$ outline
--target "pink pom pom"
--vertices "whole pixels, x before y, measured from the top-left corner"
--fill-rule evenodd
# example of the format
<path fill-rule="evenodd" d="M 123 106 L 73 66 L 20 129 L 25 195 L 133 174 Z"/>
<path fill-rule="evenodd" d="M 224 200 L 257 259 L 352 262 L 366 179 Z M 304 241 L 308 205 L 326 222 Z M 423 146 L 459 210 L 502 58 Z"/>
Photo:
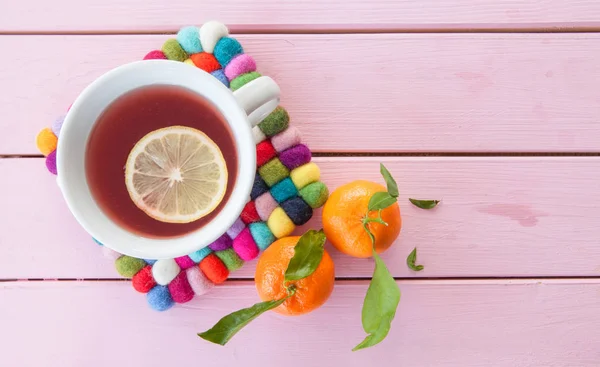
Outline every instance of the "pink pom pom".
<path fill-rule="evenodd" d="M 176 263 L 178 264 L 180 268 L 184 270 L 189 268 L 195 265 L 194 261 L 188 256 L 186 256 L 188 255 L 176 258 L 175 259 Z"/>
<path fill-rule="evenodd" d="M 252 236 L 249 228 L 245 228 L 233 241 L 233 247 L 235 251 L 239 256 L 239 257 L 245 261 L 250 261 L 257 257 L 260 251 L 254 240 Z"/>
<path fill-rule="evenodd" d="M 177 277 L 176 277 L 169 283 L 168 288 L 172 298 L 175 302 L 180 303 L 185 303 L 191 300 L 194 295 L 194 291 L 189 283 L 185 272 L 180 272 Z"/>
<path fill-rule="evenodd" d="M 301 138 L 300 134 L 298 130 L 292 126 L 287 128 L 287 129 L 271 138 L 271 143 L 277 152 L 282 152 L 287 149 L 297 145 L 301 143 Z"/>
<path fill-rule="evenodd" d="M 202 295 L 208 292 L 214 287 L 214 283 L 209 280 L 200 269 L 198 266 L 193 266 L 195 267 L 190 268 L 185 271 L 188 281 L 191 287 L 196 295 Z"/>
<path fill-rule="evenodd" d="M 230 63 L 225 67 L 224 72 L 227 77 L 230 81 L 243 74 L 256 71 L 256 64 L 254 60 L 250 55 L 246 54 L 241 54 L 232 59 Z"/>
<path fill-rule="evenodd" d="M 269 217 L 278 205 L 277 201 L 273 198 L 270 192 L 266 192 L 258 197 L 255 201 L 256 210 L 260 217 L 262 221 L 267 221 Z"/>
<path fill-rule="evenodd" d="M 143 59 L 143 60 L 158 59 L 164 59 L 166 60 L 167 58 L 163 52 L 159 50 L 154 50 L 145 55 Z"/>

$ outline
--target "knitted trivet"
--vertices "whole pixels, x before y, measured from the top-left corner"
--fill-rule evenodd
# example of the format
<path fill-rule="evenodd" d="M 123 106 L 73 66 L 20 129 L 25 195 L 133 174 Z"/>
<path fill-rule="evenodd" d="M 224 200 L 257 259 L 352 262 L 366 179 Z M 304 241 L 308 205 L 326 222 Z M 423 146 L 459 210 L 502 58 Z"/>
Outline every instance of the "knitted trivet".
<path fill-rule="evenodd" d="M 147 301 L 152 308 L 159 311 L 167 310 L 175 303 L 186 303 L 196 295 L 204 294 L 215 284 L 223 283 L 232 271 L 239 269 L 245 262 L 253 259 L 277 239 L 291 234 L 295 226 L 304 224 L 311 218 L 313 209 L 321 207 L 328 198 L 328 189 L 320 180 L 319 167 L 311 161 L 311 153 L 308 147 L 301 143 L 299 132 L 289 124 L 289 114 L 280 106 L 253 129 L 257 152 L 257 172 L 249 201 L 240 216 L 230 229 L 209 246 L 186 256 L 173 259 L 159 260 L 139 259 L 119 254 L 103 246 L 105 253 L 115 258 L 116 270 L 124 277 L 132 278 L 133 287 L 139 292 L 147 294 Z M 179 61 L 202 69 L 211 74 L 233 91 L 260 76 L 253 58 L 243 52 L 242 45 L 234 38 L 230 37 L 226 26 L 217 22 L 209 22 L 200 27 L 184 27 L 178 33 L 176 39 L 169 39 L 163 44 L 162 49 L 149 52 L 143 59 L 166 59 Z M 46 166 L 51 173 L 56 174 L 56 148 L 64 116 L 38 134 L 36 143 L 40 152 L 46 156 Z"/>

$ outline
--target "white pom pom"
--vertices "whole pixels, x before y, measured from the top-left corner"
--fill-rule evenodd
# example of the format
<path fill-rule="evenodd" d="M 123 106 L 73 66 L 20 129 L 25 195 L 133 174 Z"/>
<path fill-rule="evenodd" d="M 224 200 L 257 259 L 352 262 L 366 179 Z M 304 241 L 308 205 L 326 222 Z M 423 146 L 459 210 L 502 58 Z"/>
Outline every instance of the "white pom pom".
<path fill-rule="evenodd" d="M 202 295 L 208 292 L 214 285 L 202 272 L 198 266 L 194 266 L 186 270 L 186 275 L 189 283 L 192 289 L 196 295 Z"/>
<path fill-rule="evenodd" d="M 157 284 L 162 285 L 167 285 L 180 273 L 180 268 L 174 259 L 165 259 L 163 260 L 159 260 L 154 263 L 152 267 L 152 274 Z"/>
<path fill-rule="evenodd" d="M 227 27 L 222 23 L 215 21 L 209 21 L 203 25 L 200 29 L 200 40 L 202 47 L 203 51 L 212 54 L 215 46 L 220 39 L 229 35 Z"/>
<path fill-rule="evenodd" d="M 255 143 L 256 144 L 257 144 L 265 140 L 266 138 L 266 137 L 262 131 L 258 126 L 254 126 L 252 129 L 253 136 Z"/>

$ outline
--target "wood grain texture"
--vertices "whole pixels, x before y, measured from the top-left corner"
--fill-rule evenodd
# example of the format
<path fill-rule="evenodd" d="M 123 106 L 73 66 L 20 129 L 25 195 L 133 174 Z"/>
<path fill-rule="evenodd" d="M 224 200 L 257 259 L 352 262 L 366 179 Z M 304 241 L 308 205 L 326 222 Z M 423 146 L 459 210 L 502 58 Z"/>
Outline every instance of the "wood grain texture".
<path fill-rule="evenodd" d="M 322 171 L 322 178 L 332 189 L 355 179 L 367 179 L 383 182 L 379 174 L 379 162 L 384 162 L 397 179 L 401 193 L 400 200 L 403 217 L 403 230 L 397 244 L 383 255 L 395 277 L 600 276 L 600 248 L 597 244 L 600 209 L 594 198 L 600 195 L 600 157 L 464 158 L 374 158 L 315 158 Z M 117 274 L 109 260 L 103 258 L 98 247 L 78 225 L 68 211 L 52 176 L 44 170 L 42 159 L 2 159 L 0 163 L 0 177 L 10 177 L 0 181 L 0 191 L 7 194 L 3 200 L 2 221 L 4 230 L 0 232 L 0 278 L 116 278 Z M 369 277 L 374 269 L 371 260 L 353 259 L 332 250 L 337 277 Z M 421 210 L 408 203 L 408 197 L 424 199 L 441 199 L 442 203 L 432 211 Z M 406 257 L 414 247 L 418 247 L 418 262 L 426 266 L 424 271 L 415 274 L 406 267 Z M 255 264 L 251 263 L 235 273 L 235 277 L 253 277 Z M 318 212 L 307 227 L 320 228 Z"/>
<path fill-rule="evenodd" d="M 275 78 L 281 86 L 284 104 L 307 141 L 316 152 L 596 152 L 600 135 L 600 90 L 595 86 L 600 74 L 597 51 L 600 47 L 600 34 L 367 34 L 363 35 L 248 35 L 239 37 L 247 51 L 255 57 L 262 72 Z M 159 47 L 168 36 L 0 36 L 0 48 L 11 50 L 11 57 L 0 58 L 0 84 L 12 86 L 0 91 L 0 154 L 37 154 L 33 141 L 37 132 L 65 110 L 86 85 L 111 68 L 141 58 L 147 51 Z"/>
<path fill-rule="evenodd" d="M 599 26 L 600 6 L 596 0 L 507 0 L 489 1 L 467 0 L 444 0 L 400 1 L 378 0 L 369 1 L 315 0 L 286 1 L 274 0 L 249 1 L 241 0 L 218 1 L 164 0 L 149 2 L 141 0 L 88 0 L 83 2 L 74 0 L 56 0 L 51 3 L 41 0 L 10 2 L 3 0 L 6 4 L 0 13 L 0 32 L 103 32 L 176 31 L 181 25 L 198 24 L 215 19 L 230 25 L 235 31 L 257 31 L 406 30 L 508 29 L 519 28 L 553 30 Z"/>
<path fill-rule="evenodd" d="M 0 334 L 3 351 L 0 355 L 0 366 L 42 366 L 49 365 L 65 367 L 95 366 L 166 366 L 195 364 L 205 366 L 235 365 L 262 366 L 384 366 L 399 360 L 405 366 L 552 367 L 596 367 L 600 356 L 600 343 L 597 337 L 600 326 L 600 284 L 597 280 L 541 281 L 515 281 L 466 281 L 458 282 L 418 281 L 398 282 L 403 294 L 391 332 L 383 343 L 371 349 L 353 353 L 349 350 L 365 336 L 360 325 L 360 310 L 367 283 L 338 283 L 329 301 L 320 309 L 305 316 L 293 318 L 267 313 L 243 330 L 225 347 L 214 345 L 197 338 L 196 333 L 205 330 L 227 313 L 250 305 L 258 300 L 253 284 L 221 286 L 204 297 L 160 315 L 146 307 L 144 297 L 134 292 L 124 282 L 1 282 L 0 322 L 6 332 Z"/>

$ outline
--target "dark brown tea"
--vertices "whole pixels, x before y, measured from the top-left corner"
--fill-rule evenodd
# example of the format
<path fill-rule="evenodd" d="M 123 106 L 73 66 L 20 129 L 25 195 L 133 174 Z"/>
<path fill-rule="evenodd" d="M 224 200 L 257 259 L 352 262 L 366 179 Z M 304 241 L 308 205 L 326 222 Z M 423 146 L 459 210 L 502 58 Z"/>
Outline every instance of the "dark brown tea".
<path fill-rule="evenodd" d="M 110 219 L 125 229 L 143 236 L 152 238 L 177 237 L 199 229 L 214 218 L 223 208 L 230 196 L 237 177 L 237 152 L 233 136 L 228 125 L 217 109 L 209 102 L 191 91 L 181 87 L 161 85 L 140 88 L 127 93 L 112 102 L 97 120 L 88 140 L 85 161 L 86 175 L 91 192 L 97 204 Z M 150 132 L 170 126 L 187 126 L 204 132 L 221 149 L 228 173 L 227 186 L 224 197 L 216 209 L 209 214 L 191 223 L 166 223 L 154 219 L 137 207 L 130 197 L 125 181 L 125 165 L 131 151 L 138 141 Z"/>

